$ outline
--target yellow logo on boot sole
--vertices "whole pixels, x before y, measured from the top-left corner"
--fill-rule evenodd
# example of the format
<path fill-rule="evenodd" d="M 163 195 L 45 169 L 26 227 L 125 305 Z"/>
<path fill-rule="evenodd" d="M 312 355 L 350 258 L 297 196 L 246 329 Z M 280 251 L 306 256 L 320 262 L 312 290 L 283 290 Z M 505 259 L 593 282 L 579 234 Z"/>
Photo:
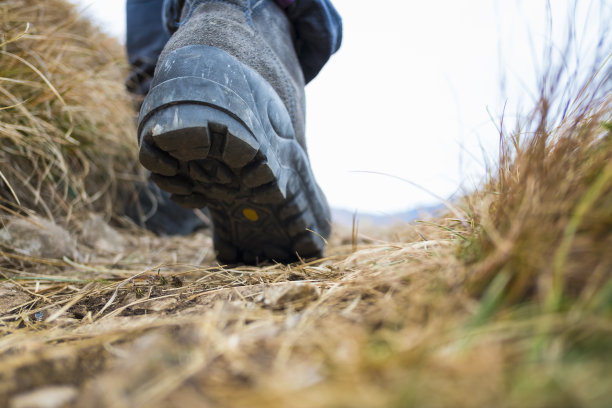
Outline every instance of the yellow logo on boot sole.
<path fill-rule="evenodd" d="M 254 222 L 258 221 L 259 217 L 256 211 L 252 209 L 248 208 L 243 209 L 243 213 L 244 217 L 250 221 Z"/>

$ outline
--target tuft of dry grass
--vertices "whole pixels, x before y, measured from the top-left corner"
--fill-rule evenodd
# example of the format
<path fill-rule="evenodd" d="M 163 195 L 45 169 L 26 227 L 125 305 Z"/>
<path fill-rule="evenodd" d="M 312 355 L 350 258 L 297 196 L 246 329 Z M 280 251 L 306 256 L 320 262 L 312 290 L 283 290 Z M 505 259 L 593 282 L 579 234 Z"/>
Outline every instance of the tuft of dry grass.
<path fill-rule="evenodd" d="M 501 303 L 514 303 L 533 300 L 542 304 L 550 311 L 563 310 L 578 298 L 589 304 L 597 289 L 609 284 L 612 270 L 612 189 L 612 83 L 609 76 L 601 75 L 609 69 L 610 55 L 597 73 L 581 90 L 577 98 L 567 102 L 569 112 L 555 126 L 554 93 L 543 93 L 537 106 L 524 123 L 519 122 L 515 131 L 510 135 L 502 134 L 498 174 L 479 192 L 467 200 L 474 215 L 473 223 L 476 227 L 472 237 L 461 248 L 461 253 L 473 269 L 469 284 L 474 293 L 479 295 L 497 279 Z"/>
<path fill-rule="evenodd" d="M 610 92 L 602 92 L 603 98 L 587 98 L 591 85 L 568 104 L 576 107 L 557 124 L 551 119 L 552 94 L 544 93 L 535 112 L 510 135 L 502 134 L 499 169 L 481 190 L 455 205 L 463 214 L 366 233 L 336 230 L 325 258 L 290 265 L 228 266 L 215 264 L 209 234 L 201 233 L 185 238 L 157 238 L 132 226 L 111 227 L 91 210 L 108 201 L 120 180 L 130 180 L 133 145 L 128 123 L 131 119 L 121 84 L 121 49 L 75 15 L 72 7 L 58 0 L 44 2 L 2 2 L 0 9 L 4 38 L 0 85 L 7 109 L 0 110 L 3 163 L 2 206 L 4 225 L 0 234 L 0 406 L 63 406 L 94 407 L 183 406 L 324 407 L 550 407 L 606 407 L 612 399 L 612 342 L 612 259 L 609 251 L 612 233 L 612 146 Z M 51 217 L 74 221 L 65 229 L 50 221 Z M 28 34 L 9 43 L 20 31 L 30 21 Z"/>
<path fill-rule="evenodd" d="M 75 212 L 93 209 L 111 214 L 120 190 L 129 190 L 127 184 L 139 179 L 135 159 L 136 140 L 133 134 L 134 114 L 122 85 L 125 68 L 123 53 L 118 43 L 102 34 L 99 29 L 78 15 L 74 7 L 61 0 L 38 1 L 28 0 L 8 0 L 0 3 L 0 142 L 2 146 L 0 153 L 0 214 L 9 214 L 13 211 L 38 213 L 50 219 L 69 220 Z"/>

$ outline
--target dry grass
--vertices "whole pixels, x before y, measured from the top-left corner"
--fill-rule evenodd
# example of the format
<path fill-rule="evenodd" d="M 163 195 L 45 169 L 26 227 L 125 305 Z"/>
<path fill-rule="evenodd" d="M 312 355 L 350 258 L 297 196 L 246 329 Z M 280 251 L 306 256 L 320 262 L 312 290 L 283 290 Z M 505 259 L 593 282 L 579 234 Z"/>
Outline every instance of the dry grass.
<path fill-rule="evenodd" d="M 6 226 L 0 233 L 14 237 L 2 244 L 0 295 L 0 406 L 22 407 L 55 401 L 51 406 L 118 407 L 146 406 L 389 407 L 423 406 L 428 407 L 606 407 L 612 399 L 611 363 L 612 307 L 612 138 L 609 90 L 603 98 L 573 99 L 575 109 L 558 125 L 550 125 L 551 94 L 544 92 L 537 110 L 511 135 L 502 134 L 501 167 L 486 186 L 457 206 L 467 222 L 449 218 L 370 233 L 378 237 L 356 237 L 338 233 L 331 240 L 327 258 L 301 264 L 227 268 L 214 263 L 207 234 L 161 240 L 133 227 L 110 228 L 102 218 L 89 215 L 98 202 L 107 203 L 119 179 L 129 180 L 132 151 L 128 109 L 121 90 L 120 50 L 75 15 L 63 2 L 8 2 L 0 4 L 5 41 L 22 32 L 26 21 L 31 23 L 29 34 L 3 46 L 0 87 L 4 106 L 17 105 L 0 111 L 2 143 L 2 171 L 13 190 L 5 183 L 1 188 Z M 52 215 L 63 222 L 64 229 L 49 221 Z M 89 186 L 101 185 L 98 197 Z M 13 55 L 28 61 L 41 75 Z"/>
<path fill-rule="evenodd" d="M 123 52 L 119 45 L 79 16 L 74 8 L 58 0 L 40 1 L 7 0 L 0 3 L 0 131 L 2 172 L 0 176 L 0 203 L 3 213 L 17 210 L 21 212 L 34 211 L 48 218 L 68 222 L 74 211 L 95 209 L 110 214 L 122 182 L 127 178 L 137 179 L 134 156 L 136 141 L 133 132 L 133 113 L 128 98 L 124 95 L 122 83 L 124 69 Z"/>

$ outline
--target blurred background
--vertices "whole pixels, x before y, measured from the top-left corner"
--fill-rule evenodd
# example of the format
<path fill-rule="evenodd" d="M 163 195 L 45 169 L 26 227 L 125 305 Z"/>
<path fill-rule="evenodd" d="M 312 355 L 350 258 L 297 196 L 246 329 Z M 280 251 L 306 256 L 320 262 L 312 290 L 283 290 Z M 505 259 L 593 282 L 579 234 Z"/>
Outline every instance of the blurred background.
<path fill-rule="evenodd" d="M 564 61 L 569 77 L 590 75 L 593 63 L 609 45 L 598 42 L 609 23 L 602 17 L 610 14 L 612 1 L 537 0 L 521 1 L 485 0 L 455 1 L 378 3 L 352 0 L 332 0 L 343 18 L 344 38 L 342 47 L 320 74 L 307 88 L 307 131 L 309 151 L 314 171 L 332 207 L 350 212 L 400 218 L 410 209 L 439 206 L 442 199 L 457 198 L 479 186 L 488 169 L 495 166 L 502 120 L 507 130 L 512 130 L 518 118 L 533 106 L 539 95 L 540 75 L 554 61 Z M 71 0 L 109 33 L 124 41 L 125 31 L 125 0 Z M 574 38 L 571 48 L 567 48 L 568 38 Z"/>

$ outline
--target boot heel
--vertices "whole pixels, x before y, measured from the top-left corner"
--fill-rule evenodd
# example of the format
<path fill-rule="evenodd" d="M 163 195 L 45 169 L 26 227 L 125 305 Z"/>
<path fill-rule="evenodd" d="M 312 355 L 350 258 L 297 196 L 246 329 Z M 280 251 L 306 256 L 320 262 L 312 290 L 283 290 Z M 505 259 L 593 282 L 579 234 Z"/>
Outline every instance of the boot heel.
<path fill-rule="evenodd" d="M 152 114 L 144 121 L 140 131 L 141 149 L 141 154 L 152 151 L 158 154 L 163 153 L 164 159 L 160 158 L 154 162 L 173 163 L 173 169 L 178 170 L 178 163 L 205 159 L 211 155 L 215 158 L 222 160 L 229 166 L 237 168 L 242 167 L 251 161 L 259 149 L 259 143 L 247 128 L 233 117 L 216 107 L 208 106 L 201 104 L 183 103 L 163 107 Z M 149 167 L 143 161 L 143 165 L 153 172 L 168 175 Z M 232 138 L 221 138 L 227 133 L 232 134 Z M 164 170 L 166 166 L 161 166 L 160 170 Z"/>

